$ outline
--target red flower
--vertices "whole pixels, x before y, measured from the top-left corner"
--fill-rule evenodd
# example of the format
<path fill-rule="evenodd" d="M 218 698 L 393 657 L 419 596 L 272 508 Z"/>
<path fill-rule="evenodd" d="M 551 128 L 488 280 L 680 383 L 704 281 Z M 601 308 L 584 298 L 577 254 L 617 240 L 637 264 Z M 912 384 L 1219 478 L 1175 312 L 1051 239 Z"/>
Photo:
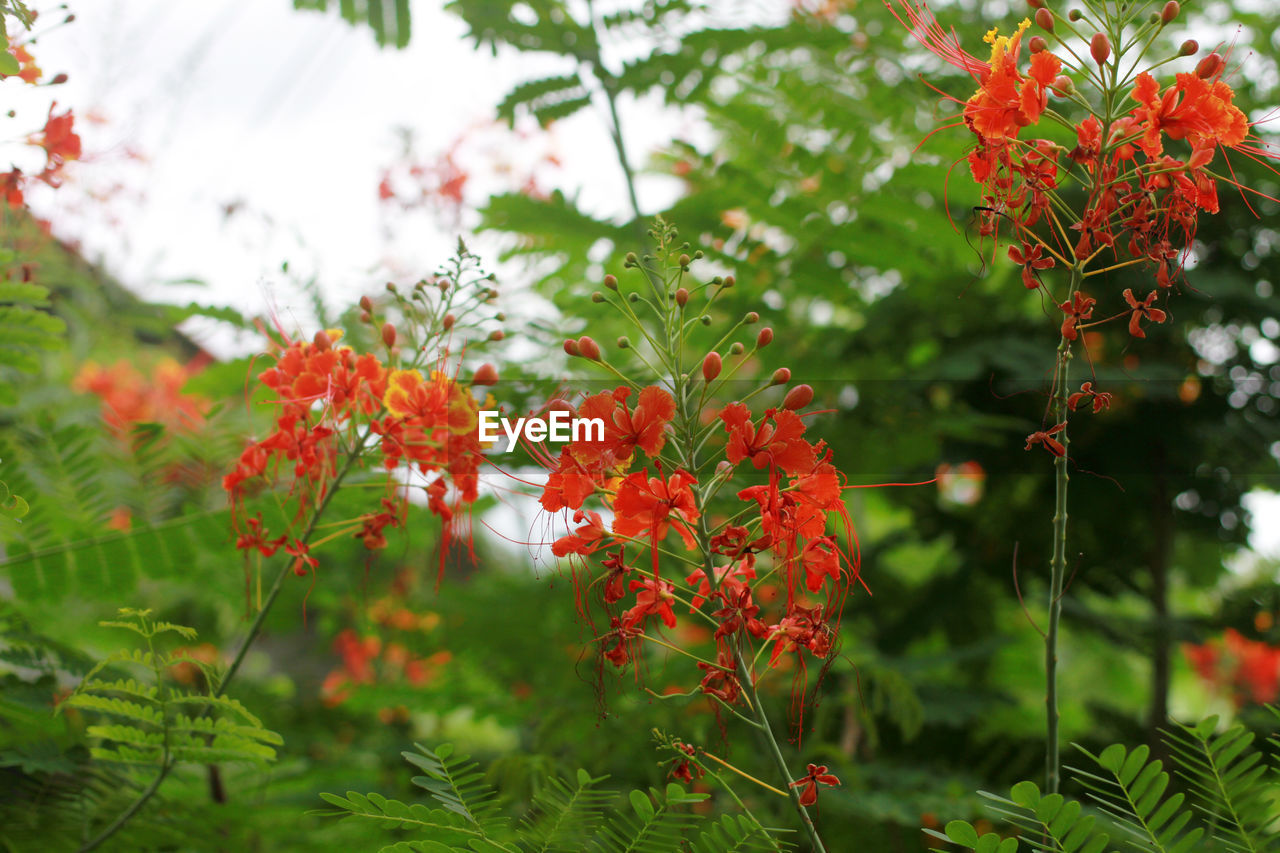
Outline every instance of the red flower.
<path fill-rule="evenodd" d="M 294 538 L 289 544 L 285 545 L 285 552 L 296 557 L 293 567 L 294 574 L 301 577 L 308 574 L 308 568 L 315 568 L 319 562 L 309 554 L 309 544 Z"/>
<path fill-rule="evenodd" d="M 614 532 L 621 536 L 634 538 L 648 532 L 655 545 L 665 538 L 673 520 L 677 521 L 676 528 L 688 548 L 694 548 L 696 543 L 688 527 L 700 516 L 691 486 L 698 481 L 693 475 L 681 469 L 665 480 L 660 477 L 649 477 L 645 471 L 633 473 L 622 481 L 614 501 L 615 519 L 613 525 Z"/>
<path fill-rule="evenodd" d="M 1066 448 L 1062 443 L 1051 437 L 1066 428 L 1066 422 L 1055 425 L 1052 429 L 1034 432 L 1027 437 L 1025 449 L 1030 450 L 1034 444 L 1042 444 L 1054 457 L 1063 457 L 1066 453 Z"/>
<path fill-rule="evenodd" d="M 1066 314 L 1061 327 L 1061 334 L 1063 338 L 1073 341 L 1077 339 L 1078 335 L 1077 327 L 1080 321 L 1091 318 L 1096 300 L 1077 290 L 1073 295 L 1071 300 L 1060 304 L 1059 308 Z"/>
<path fill-rule="evenodd" d="M 805 807 L 815 805 L 818 795 L 818 784 L 835 787 L 841 784 L 839 779 L 828 772 L 828 766 L 822 765 L 808 764 L 806 776 L 792 782 L 789 787 L 800 787 L 800 804 Z"/>
<path fill-rule="evenodd" d="M 646 578 L 642 580 L 633 580 L 630 584 L 631 591 L 639 590 L 636 605 L 624 613 L 621 621 L 624 626 L 633 627 L 642 627 L 647 617 L 654 615 L 659 616 L 668 629 L 676 627 L 676 617 L 672 608 L 674 586 L 670 583 L 659 579 Z"/>
<path fill-rule="evenodd" d="M 1112 393 L 1096 391 L 1091 381 L 1087 381 L 1082 384 L 1080 391 L 1071 395 L 1068 399 L 1068 406 L 1071 410 L 1075 410 L 1086 401 L 1092 401 L 1092 410 L 1095 414 L 1109 407 L 1112 401 Z"/>
<path fill-rule="evenodd" d="M 752 422 L 750 410 L 743 403 L 735 402 L 725 407 L 720 416 L 729 435 L 726 457 L 731 464 L 736 464 L 749 457 L 756 469 L 778 468 L 791 475 L 811 470 L 814 464 L 814 448 L 802 437 L 806 427 L 795 411 L 769 409 L 758 427 Z"/>
<path fill-rule="evenodd" d="M 806 586 L 811 593 L 819 591 L 828 577 L 838 583 L 840 576 L 840 554 L 834 540 L 829 535 L 812 540 L 806 544 L 801 554 L 801 558 L 806 574 Z"/>
<path fill-rule="evenodd" d="M 1166 312 L 1152 306 L 1158 295 L 1158 291 L 1153 291 L 1140 303 L 1133 294 L 1131 289 L 1125 289 L 1123 295 L 1131 310 L 1129 322 L 1129 331 L 1132 336 L 1145 339 L 1145 333 L 1140 324 L 1143 319 L 1159 324 L 1164 322 L 1167 317 Z"/>
<path fill-rule="evenodd" d="M 1009 258 L 1022 266 L 1021 276 L 1025 287 L 1029 289 L 1036 289 L 1040 283 L 1034 271 L 1052 268 L 1055 264 L 1055 260 L 1050 256 L 1043 256 L 1043 248 L 1038 244 L 1032 244 L 1024 243 L 1021 248 L 1012 245 L 1008 251 Z"/>

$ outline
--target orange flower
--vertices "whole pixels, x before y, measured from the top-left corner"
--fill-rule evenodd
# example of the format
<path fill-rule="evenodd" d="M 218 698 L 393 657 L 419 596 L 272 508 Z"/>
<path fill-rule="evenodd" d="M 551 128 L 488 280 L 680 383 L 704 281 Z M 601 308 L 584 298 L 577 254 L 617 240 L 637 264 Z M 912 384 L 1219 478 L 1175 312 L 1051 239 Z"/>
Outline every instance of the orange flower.
<path fill-rule="evenodd" d="M 1061 61 L 1047 50 L 1032 55 L 1029 76 L 1022 76 L 1017 67 L 1023 34 L 1030 25 L 1030 19 L 1024 19 L 1011 37 L 999 36 L 995 27 L 983 39 L 992 46 L 988 69 L 980 76 L 980 87 L 967 101 L 964 110 L 964 121 L 973 132 L 984 139 L 993 142 L 1016 138 L 1021 128 L 1036 123 L 1047 106 L 1048 89 L 1061 69 Z"/>

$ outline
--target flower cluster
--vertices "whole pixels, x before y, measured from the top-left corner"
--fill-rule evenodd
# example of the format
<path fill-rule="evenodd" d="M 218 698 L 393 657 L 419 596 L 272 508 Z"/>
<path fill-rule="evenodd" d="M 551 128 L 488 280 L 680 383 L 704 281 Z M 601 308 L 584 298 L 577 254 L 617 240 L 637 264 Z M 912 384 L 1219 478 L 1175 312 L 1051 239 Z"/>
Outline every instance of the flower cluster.
<path fill-rule="evenodd" d="M 1252 134 L 1252 123 L 1234 102 L 1234 92 L 1224 78 L 1229 64 L 1218 52 L 1208 52 L 1186 70 L 1161 78 L 1170 62 L 1199 54 L 1197 42 L 1185 41 L 1174 56 L 1156 57 L 1158 38 L 1182 11 L 1175 0 L 1144 18 L 1148 4 L 1088 3 L 1062 18 L 1040 0 L 1028 0 L 1039 35 L 1031 36 L 1032 19 L 1024 19 L 1009 36 L 989 31 L 990 58 L 983 60 L 965 51 L 954 34 L 943 29 L 924 2 L 897 0 L 894 13 L 924 47 L 973 78 L 978 88 L 966 99 L 948 97 L 958 107 L 957 122 L 974 137 L 966 164 L 982 195 L 976 210 L 980 235 L 999 245 L 1004 242 L 1026 288 L 1041 293 L 1062 311 L 1061 338 L 1064 353 L 1086 327 L 1124 320 L 1132 338 L 1146 338 L 1146 327 L 1169 319 L 1163 304 L 1193 253 L 1199 215 L 1219 212 L 1218 184 L 1224 183 L 1253 193 L 1235 179 L 1228 152 L 1263 162 L 1278 156 Z M 1089 278 L 1127 267 L 1144 270 L 1154 287 L 1124 288 L 1097 319 L 1093 312 L 1103 294 L 1086 295 L 1082 289 Z M 1110 395 L 1096 391 L 1096 378 L 1072 398 L 1071 407 L 1100 411 L 1110 403 Z M 1057 266 L 1071 277 L 1064 298 L 1047 285 L 1044 274 Z M 1029 440 L 1057 454 L 1055 444 L 1037 433 Z M 1072 182 L 1080 191 L 1065 192 Z"/>
<path fill-rule="evenodd" d="M 1237 708 L 1247 703 L 1262 704 L 1274 703 L 1280 695 L 1280 649 L 1263 642 L 1250 640 L 1234 629 L 1227 629 L 1221 638 L 1212 640 L 1201 645 L 1184 644 L 1182 651 L 1201 679 L 1213 690 L 1228 692 Z"/>
<path fill-rule="evenodd" d="M 57 105 L 56 100 L 50 104 L 43 128 L 27 135 L 22 141 L 25 145 L 42 150 L 44 159 L 38 170 L 28 173 L 16 165 L 11 165 L 8 171 L 0 172 L 0 197 L 10 209 L 22 208 L 25 203 L 25 190 L 29 182 L 34 179 L 55 187 L 61 184 L 63 171 L 67 162 L 79 159 L 82 153 L 81 140 L 75 130 L 73 113 L 70 109 L 60 113 L 55 112 Z M 29 85 L 56 85 L 66 82 L 68 76 L 60 73 L 46 84 L 41 84 L 44 73 L 29 50 L 30 41 L 12 41 L 5 39 L 0 41 L 0 58 L 6 61 L 0 63 L 0 81 L 13 77 Z"/>
<path fill-rule="evenodd" d="M 171 430 L 189 431 L 202 424 L 210 402 L 201 396 L 184 393 L 184 385 L 209 359 L 201 353 L 185 366 L 170 358 L 160 360 L 145 376 L 125 360 L 120 360 L 110 366 L 104 366 L 92 361 L 82 365 L 73 382 L 74 390 L 95 394 L 100 399 L 102 418 L 114 432 L 123 437 L 135 425 L 143 423 L 158 423 Z"/>
<path fill-rule="evenodd" d="M 858 548 L 843 500 L 845 481 L 825 443 L 808 435 L 812 387 L 792 382 L 784 367 L 762 382 L 738 383 L 732 377 L 758 369 L 757 354 L 773 341 L 772 329 L 760 330 L 752 347 L 731 338 L 760 319 L 751 311 L 711 348 L 694 342 L 692 319 L 710 325 L 712 305 L 736 283 L 731 275 L 685 286 L 692 257 L 669 246 L 675 231 L 662 223 L 653 232 L 663 249 L 644 275 L 653 293 L 643 300 L 657 315 L 658 327 L 650 331 L 629 306 L 642 301 L 638 293 L 621 293 L 615 276 L 606 276 L 604 286 L 622 299 L 599 294 L 595 301 L 612 303 L 640 332 L 652 349 L 637 356 L 652 376 L 643 382 L 627 357 L 631 341 L 620 337 L 618 358 L 611 358 L 590 335 L 564 341 L 565 353 L 602 366 L 623 382 L 607 390 L 574 398 L 556 397 L 547 406 L 601 424 L 550 453 L 530 444 L 530 453 L 549 471 L 538 495 L 542 510 L 560 517 L 568 529 L 551 543 L 552 552 L 570 565 L 579 606 L 595 643 L 602 673 L 606 662 L 618 670 L 635 666 L 637 679 L 654 655 L 687 662 L 687 682 L 666 688 L 666 695 L 701 696 L 717 714 L 762 715 L 758 691 L 772 689 L 771 672 L 792 671 L 792 720 L 799 735 L 809 691 L 808 666 L 815 663 L 824 675 L 837 653 L 842 605 L 859 576 Z M 674 774 L 691 779 L 693 747 L 680 745 Z M 762 392 L 779 399 L 755 411 L 747 402 Z M 807 787 L 793 797 L 799 807 L 812 804 L 815 795 Z M 630 255 L 627 266 L 644 264 Z"/>
<path fill-rule="evenodd" d="M 443 368 L 448 349 L 444 338 L 465 323 L 475 325 L 473 313 L 496 296 L 487 277 L 459 284 L 472 259 L 463 251 L 455 265 L 455 276 L 417 284 L 407 298 L 389 284 L 408 334 L 389 321 L 378 327 L 374 320 L 375 305 L 368 296 L 361 299 L 362 323 L 377 330 L 383 356 L 344 345 L 341 330 L 320 330 L 311 340 L 291 339 L 280 330 L 280 341 L 271 339 L 272 366 L 259 373 L 258 383 L 274 410 L 271 434 L 248 444 L 222 483 L 231 500 L 238 549 L 268 557 L 282 549 L 291 556 L 294 573 L 303 577 L 318 565 L 311 549 L 339 535 L 352 535 L 371 551 L 387 546 L 385 531 L 405 524 L 410 489 L 422 489 L 429 510 L 443 520 L 446 542 L 459 509 L 476 501 L 484 447 L 478 436 L 478 403 L 471 386 L 493 385 L 498 375 L 491 365 L 482 365 L 467 384 Z M 338 531 L 315 543 L 309 538 L 337 483 L 359 464 L 374 468 L 384 487 L 380 508 L 338 524 Z M 245 500 L 277 479 L 287 480 L 287 494 L 293 509 L 282 530 L 269 531 L 260 513 L 248 514 Z M 488 335 L 500 339 L 500 330 Z"/>

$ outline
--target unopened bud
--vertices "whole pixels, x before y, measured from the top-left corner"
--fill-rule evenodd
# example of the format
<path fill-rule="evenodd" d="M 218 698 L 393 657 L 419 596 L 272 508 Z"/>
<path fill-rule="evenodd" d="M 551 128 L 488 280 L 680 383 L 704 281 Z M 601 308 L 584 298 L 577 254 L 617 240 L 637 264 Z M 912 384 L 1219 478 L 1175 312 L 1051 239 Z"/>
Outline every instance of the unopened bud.
<path fill-rule="evenodd" d="M 640 297 L 638 293 L 634 292 L 628 293 L 628 301 L 634 304 L 640 301 Z"/>
<path fill-rule="evenodd" d="M 313 343 L 315 348 L 320 351 L 328 351 L 331 347 L 332 342 L 326 331 L 317 331 L 313 339 Z"/>
<path fill-rule="evenodd" d="M 362 311 L 359 318 L 360 322 L 367 324 L 372 322 L 372 315 L 367 311 Z"/>
<path fill-rule="evenodd" d="M 1047 49 L 1047 41 L 1041 36 L 1034 36 L 1028 41 L 1030 52 L 1033 54 L 1041 52 Z"/>
<path fill-rule="evenodd" d="M 578 349 L 582 357 L 586 358 L 593 361 L 601 359 L 601 351 L 598 344 L 589 336 L 581 336 L 577 342 Z"/>
<path fill-rule="evenodd" d="M 485 363 L 478 368 L 473 377 L 472 384 L 479 386 L 491 386 L 496 384 L 499 379 L 498 371 L 494 365 L 490 363 Z"/>
<path fill-rule="evenodd" d="M 744 352 L 745 348 L 741 342 L 735 342 L 730 346 L 729 353 L 732 355 L 740 355 Z"/>
<path fill-rule="evenodd" d="M 49 85 L 60 85 L 66 83 L 69 79 L 67 73 L 58 73 L 49 81 Z"/>
<path fill-rule="evenodd" d="M 700 323 L 705 326 L 710 326 L 712 322 L 711 316 L 704 314 L 699 319 Z"/>
<path fill-rule="evenodd" d="M 456 322 L 455 316 L 451 313 L 448 313 L 442 318 L 441 325 L 444 330 L 450 330 Z"/>
<path fill-rule="evenodd" d="M 397 289 L 396 285 L 392 282 L 386 282 L 385 288 L 388 292 L 393 293 L 397 293 Z"/>
<path fill-rule="evenodd" d="M 1071 9 L 1068 14 L 1068 19 L 1073 22 L 1079 22 L 1083 17 L 1083 13 L 1078 9 Z"/>
<path fill-rule="evenodd" d="M 1075 92 L 1074 84 L 1070 77 L 1063 75 L 1059 75 L 1053 80 L 1052 89 L 1061 96 L 1069 96 Z"/>
<path fill-rule="evenodd" d="M 675 300 L 680 307 L 685 307 L 689 299 L 689 291 L 685 288 L 681 287 L 676 290 L 675 295 Z"/>
<path fill-rule="evenodd" d="M 717 477 L 725 477 L 732 469 L 732 464 L 727 460 L 721 460 L 717 465 L 715 469 L 715 473 Z"/>
<path fill-rule="evenodd" d="M 1191 56 L 1198 52 L 1199 46 L 1197 41 L 1193 39 L 1188 39 L 1181 44 L 1179 51 L 1179 56 Z"/>
<path fill-rule="evenodd" d="M 771 327 L 764 327 L 758 334 L 756 344 L 757 348 L 762 348 L 769 345 L 773 339 L 773 331 Z"/>
<path fill-rule="evenodd" d="M 604 302 L 605 298 L 604 294 L 598 291 L 596 291 L 591 294 L 591 301 L 598 304 Z"/>
<path fill-rule="evenodd" d="M 785 384 L 790 381 L 791 375 L 789 368 L 781 367 L 776 370 L 772 375 L 770 382 L 770 386 Z"/>
<path fill-rule="evenodd" d="M 373 308 L 372 299 L 366 295 L 360 298 L 359 303 L 359 307 L 366 312 L 372 312 Z"/>
<path fill-rule="evenodd" d="M 1223 60 L 1220 54 L 1214 52 L 1201 59 L 1195 70 L 1196 75 L 1202 79 L 1208 79 L 1214 77 L 1220 72 L 1223 65 Z"/>
<path fill-rule="evenodd" d="M 1105 33 L 1100 32 L 1093 35 L 1090 44 L 1091 55 L 1100 66 L 1104 65 L 1111 55 L 1111 46 L 1108 38 Z"/>
<path fill-rule="evenodd" d="M 389 348 L 395 345 L 397 337 L 397 332 L 395 327 L 392 323 L 388 322 L 381 327 L 381 337 L 384 344 Z"/>
<path fill-rule="evenodd" d="M 1162 9 L 1160 15 L 1160 21 L 1164 24 L 1168 24 L 1174 21 L 1180 15 L 1180 6 L 1177 0 L 1169 0 Z"/>
<path fill-rule="evenodd" d="M 499 312 L 495 314 L 494 319 L 499 322 L 503 322 L 506 320 L 506 316 L 504 312 Z"/>
<path fill-rule="evenodd" d="M 783 401 L 783 408 L 795 411 L 803 408 L 807 406 L 812 402 L 814 395 L 813 389 L 808 384 L 802 384 L 794 387 L 788 392 Z"/>
<path fill-rule="evenodd" d="M 638 258 L 635 252 L 628 252 L 625 257 L 624 262 L 627 266 L 638 266 Z"/>
<path fill-rule="evenodd" d="M 759 315 L 756 311 L 751 311 L 746 314 L 743 321 L 747 324 L 753 324 L 759 321 Z"/>
<path fill-rule="evenodd" d="M 1036 25 L 1042 29 L 1051 32 L 1054 30 L 1054 17 L 1052 12 L 1046 8 L 1041 8 L 1036 11 L 1034 18 Z"/>
<path fill-rule="evenodd" d="M 716 352 L 712 351 L 704 359 L 702 366 L 702 374 L 706 382 L 710 382 L 716 378 L 720 373 L 722 368 L 722 360 L 720 355 Z"/>
<path fill-rule="evenodd" d="M 618 287 L 617 278 L 611 274 L 607 274 L 604 278 L 603 283 L 606 288 L 617 291 Z"/>
<path fill-rule="evenodd" d="M 619 336 L 617 339 L 616 344 L 619 349 L 628 349 L 630 346 L 630 339 L 626 336 Z"/>
<path fill-rule="evenodd" d="M 679 266 L 683 268 L 687 269 L 692 260 L 688 254 L 682 253 L 678 259 Z"/>
<path fill-rule="evenodd" d="M 502 341 L 505 337 L 505 332 L 499 329 L 491 332 L 488 337 L 488 340 L 495 342 Z"/>
<path fill-rule="evenodd" d="M 736 283 L 736 278 L 732 275 L 728 275 L 724 277 L 723 285 L 726 289 L 734 287 Z"/>
<path fill-rule="evenodd" d="M 566 339 L 563 344 L 564 353 L 572 357 L 576 357 L 581 355 L 580 349 L 577 341 L 572 339 Z"/>
<path fill-rule="evenodd" d="M 1039 9 L 1044 7 L 1044 0 L 1027 0 L 1027 5 L 1031 8 L 1035 9 Z"/>

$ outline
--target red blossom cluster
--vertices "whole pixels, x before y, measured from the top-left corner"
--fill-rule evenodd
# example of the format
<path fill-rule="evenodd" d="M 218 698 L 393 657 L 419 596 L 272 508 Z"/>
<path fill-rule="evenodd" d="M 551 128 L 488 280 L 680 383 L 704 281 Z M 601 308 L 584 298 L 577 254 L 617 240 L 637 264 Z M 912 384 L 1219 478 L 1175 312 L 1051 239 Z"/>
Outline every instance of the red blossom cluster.
<path fill-rule="evenodd" d="M 731 521 L 705 525 L 698 478 L 683 468 L 670 469 L 661 456 L 676 409 L 671 392 L 654 385 L 642 389 L 634 406 L 629 405 L 631 388 L 622 387 L 582 399 L 574 416 L 599 418 L 606 424 L 602 439 L 569 441 L 555 459 L 545 459 L 551 469 L 539 500 L 548 512 L 573 511 L 573 530 L 555 540 L 551 548 L 557 556 L 583 557 L 600 552 L 603 571 L 595 580 L 611 624 L 601 643 L 604 657 L 619 668 L 635 659 L 641 641 L 655 624 L 676 629 L 679 611 L 715 624 L 716 663 L 702 662 L 701 691 L 732 704 L 741 692 L 730 646 L 744 635 L 771 644 L 770 668 L 788 651 L 825 660 L 832 652 L 840 602 L 858 571 L 857 552 L 827 533 L 829 513 L 843 514 L 841 478 L 823 442 L 809 443 L 801 415 L 788 409 L 770 408 L 757 420 L 743 403 L 729 403 L 717 413 L 724 429 L 723 467 L 714 480 L 717 487 L 730 479 L 734 468 L 745 462 L 767 475 L 763 482 L 739 489 Z M 696 568 L 681 581 L 662 577 L 660 554 L 670 546 L 696 555 L 690 562 L 714 564 L 714 585 L 704 568 Z M 763 581 L 756 564 L 766 559 L 770 587 L 782 587 L 776 605 L 763 610 L 755 592 Z M 634 471 L 639 449 L 652 463 Z M 700 531 L 706 535 L 707 553 L 698 555 Z M 599 501 L 600 512 L 586 507 L 592 497 Z M 612 510 L 612 522 L 605 524 L 601 511 Z"/>
<path fill-rule="evenodd" d="M 1214 691 L 1228 691 L 1237 708 L 1247 703 L 1266 704 L 1275 702 L 1280 695 L 1280 649 L 1261 641 L 1250 640 L 1234 629 L 1228 628 L 1220 639 L 1214 639 L 1200 645 L 1184 644 L 1183 649 L 1184 654 L 1202 680 Z"/>
<path fill-rule="evenodd" d="M 291 479 L 289 494 L 298 506 L 290 530 L 324 501 L 344 459 L 364 456 L 376 444 L 384 469 L 391 471 L 405 462 L 429 480 L 425 486 L 429 509 L 449 524 L 458 505 L 477 500 L 478 470 L 483 449 L 478 439 L 477 420 L 478 404 L 468 388 L 439 370 L 425 377 L 418 369 L 399 370 L 387 367 L 376 355 L 338 345 L 343 333 L 326 329 L 309 341 L 286 339 L 273 345 L 275 364 L 257 376 L 276 409 L 272 434 L 245 447 L 233 471 L 225 476 L 222 485 L 239 511 L 250 489 L 285 471 Z M 303 576 L 316 564 L 308 543 L 290 533 L 271 539 L 260 517 L 236 513 L 237 548 L 270 556 L 280 547 L 295 557 L 294 572 Z M 385 529 L 402 525 L 406 510 L 406 494 L 388 477 L 388 492 L 379 511 L 366 514 L 353 521 L 353 535 L 371 550 L 386 547 Z M 384 342 L 395 343 L 395 327 L 385 327 Z"/>
<path fill-rule="evenodd" d="M 1252 123 L 1234 102 L 1235 92 L 1224 79 L 1228 66 L 1222 55 L 1210 51 L 1191 69 L 1157 79 L 1170 62 L 1199 53 L 1197 43 L 1187 40 L 1174 56 L 1161 57 L 1154 47 L 1161 32 L 1181 14 L 1176 0 L 1149 15 L 1134 4 L 1119 5 L 1100 31 L 1089 34 L 1093 23 L 1076 11 L 1060 19 L 1043 0 L 1028 0 L 1041 35 L 1029 36 L 1032 19 L 1024 19 L 1010 36 L 988 31 L 989 59 L 983 60 L 967 52 L 921 0 L 893 0 L 889 8 L 925 48 L 973 78 L 978 88 L 967 98 L 946 97 L 959 107 L 953 127 L 966 127 L 975 141 L 965 160 L 982 196 L 975 210 L 980 234 L 997 245 L 1004 241 L 1027 289 L 1043 294 L 1062 311 L 1060 359 L 1086 328 L 1123 319 L 1132 338 L 1145 338 L 1147 324 L 1162 324 L 1170 317 L 1163 303 L 1192 253 L 1199 215 L 1219 212 L 1218 183 L 1257 193 L 1235 180 L 1228 151 L 1262 162 L 1278 156 L 1252 134 Z M 1154 289 L 1123 288 L 1104 317 L 1093 318 L 1099 292 L 1087 296 L 1081 289 L 1089 277 L 1130 266 L 1150 274 Z M 1096 377 L 1072 397 L 1071 410 L 1085 404 L 1095 413 L 1107 407 L 1111 395 L 1096 391 Z M 1048 286 L 1043 274 L 1058 267 L 1070 281 L 1065 300 Z M 1059 456 L 1052 428 L 1030 435 L 1027 447 L 1038 444 Z M 1073 180 L 1081 192 L 1069 195 L 1064 191 Z M 1065 398 L 1067 388 L 1053 389 Z"/>
<path fill-rule="evenodd" d="M 209 359 L 202 354 L 185 366 L 170 358 L 163 359 L 151 368 L 149 376 L 143 374 L 125 360 L 119 360 L 109 367 L 90 361 L 82 365 L 73 381 L 73 388 L 78 391 L 92 393 L 101 399 L 102 418 L 118 435 L 125 436 L 133 426 L 144 423 L 158 423 L 171 430 L 189 431 L 202 424 L 210 402 L 204 397 L 182 392 L 186 383 Z"/>
<path fill-rule="evenodd" d="M 396 642 L 385 642 L 376 635 L 361 635 L 350 629 L 344 629 L 334 638 L 333 649 L 340 659 L 340 665 L 326 676 L 321 687 L 321 695 L 326 705 L 335 706 L 347 701 L 358 686 L 401 681 L 413 687 L 423 687 L 438 678 L 441 671 L 452 659 L 452 654 L 445 649 L 424 657 L 415 654 L 403 644 Z"/>

